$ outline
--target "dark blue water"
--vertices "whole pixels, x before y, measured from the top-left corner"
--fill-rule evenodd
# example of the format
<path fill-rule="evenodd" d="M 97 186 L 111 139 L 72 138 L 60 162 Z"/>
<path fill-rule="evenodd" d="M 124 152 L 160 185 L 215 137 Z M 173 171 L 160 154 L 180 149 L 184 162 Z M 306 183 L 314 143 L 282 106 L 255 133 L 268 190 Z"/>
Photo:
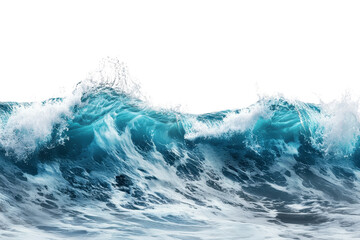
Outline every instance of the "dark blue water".
<path fill-rule="evenodd" d="M 356 103 L 346 101 L 325 105 L 315 105 L 278 98 L 262 99 L 248 108 L 200 115 L 186 114 L 168 110 L 156 110 L 140 100 L 114 88 L 98 85 L 83 91 L 75 91 L 73 95 L 40 103 L 0 103 L 0 239 L 242 239 L 331 239 L 360 238 L 359 230 L 360 212 L 359 207 L 360 171 L 359 122 Z"/>

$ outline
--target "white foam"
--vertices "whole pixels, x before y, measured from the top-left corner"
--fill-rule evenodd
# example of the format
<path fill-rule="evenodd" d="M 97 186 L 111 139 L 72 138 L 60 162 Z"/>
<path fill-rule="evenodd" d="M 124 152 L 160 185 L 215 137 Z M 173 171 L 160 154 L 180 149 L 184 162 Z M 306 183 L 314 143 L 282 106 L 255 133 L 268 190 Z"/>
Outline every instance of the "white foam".
<path fill-rule="evenodd" d="M 242 110 L 238 113 L 232 112 L 226 115 L 226 117 L 221 121 L 216 122 L 212 121 L 212 122 L 199 121 L 194 118 L 187 124 L 185 137 L 188 139 L 193 139 L 199 137 L 217 137 L 225 133 L 238 132 L 243 132 L 252 129 L 256 123 L 260 118 L 269 118 L 271 115 L 269 108 L 263 104 L 259 103 L 248 108 Z"/>
<path fill-rule="evenodd" d="M 321 105 L 321 114 L 310 120 L 313 121 L 318 122 L 319 126 L 314 131 L 313 142 L 316 147 L 327 153 L 346 155 L 352 154 L 355 149 L 357 141 L 360 135 L 359 108 L 359 102 L 351 100 L 349 96 L 345 96 L 339 101 L 335 101 L 331 103 Z"/>
<path fill-rule="evenodd" d="M 75 104 L 79 103 L 80 99 L 74 96 L 66 98 L 62 101 L 50 101 L 43 103 L 33 103 L 29 105 L 24 105 L 16 107 L 8 119 L 1 124 L 0 131 L 0 143 L 4 148 L 8 154 L 13 153 L 19 158 L 24 158 L 29 154 L 35 151 L 38 145 L 47 143 L 50 139 L 55 126 L 58 126 L 57 136 L 61 136 L 66 129 L 66 120 L 72 116 L 72 109 Z M 59 142 L 65 139 L 59 138 Z"/>

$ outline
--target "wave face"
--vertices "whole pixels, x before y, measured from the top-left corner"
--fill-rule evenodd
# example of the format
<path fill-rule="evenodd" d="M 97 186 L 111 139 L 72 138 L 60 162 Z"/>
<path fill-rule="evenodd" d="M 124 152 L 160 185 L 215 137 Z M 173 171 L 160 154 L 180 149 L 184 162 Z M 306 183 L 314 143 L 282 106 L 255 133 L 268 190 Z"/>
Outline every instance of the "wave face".
<path fill-rule="evenodd" d="M 0 103 L 0 239 L 51 239 L 75 238 L 114 239 L 260 239 L 268 238 L 329 239 L 357 238 L 360 219 L 360 178 L 359 120 L 357 113 L 358 105 L 347 100 L 327 105 L 314 105 L 277 98 L 263 99 L 246 109 L 219 112 L 200 115 L 185 114 L 169 110 L 156 110 L 131 95 L 110 87 L 98 85 L 62 99 L 53 99 L 40 103 Z"/>

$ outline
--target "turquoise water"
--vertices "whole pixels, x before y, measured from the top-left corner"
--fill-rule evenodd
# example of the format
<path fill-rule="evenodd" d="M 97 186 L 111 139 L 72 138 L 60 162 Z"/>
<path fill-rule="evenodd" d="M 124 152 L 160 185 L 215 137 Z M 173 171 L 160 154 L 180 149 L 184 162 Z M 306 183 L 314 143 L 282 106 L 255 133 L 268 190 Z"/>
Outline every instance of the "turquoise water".
<path fill-rule="evenodd" d="M 94 85 L 83 90 L 78 87 L 71 96 L 50 100 L 40 103 L 0 103 L 0 239 L 183 239 L 322 239 L 359 238 L 358 230 L 360 217 L 359 204 L 360 162 L 358 105 L 348 100 L 330 104 L 315 105 L 281 98 L 264 98 L 247 108 L 199 115 L 187 114 L 165 109 L 157 109 L 133 96 L 118 89 L 101 85 Z"/>

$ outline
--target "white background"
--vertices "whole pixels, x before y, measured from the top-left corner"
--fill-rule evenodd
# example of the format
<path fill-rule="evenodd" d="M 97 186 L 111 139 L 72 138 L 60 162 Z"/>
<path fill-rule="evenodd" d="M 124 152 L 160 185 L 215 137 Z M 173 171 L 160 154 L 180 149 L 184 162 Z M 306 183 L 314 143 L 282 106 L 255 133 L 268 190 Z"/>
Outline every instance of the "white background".
<path fill-rule="evenodd" d="M 141 83 L 144 93 L 152 98 L 153 104 L 171 106 L 181 104 L 186 112 L 204 112 L 243 107 L 255 102 L 258 96 L 281 93 L 287 97 L 310 102 L 328 101 L 340 97 L 347 90 L 356 97 L 360 95 L 360 1 L 352 1 L 193 1 L 136 1 L 89 1 L 12 1 L 0 1 L 0 101 L 37 101 L 62 95 L 96 68 L 101 59 L 108 56 L 117 57 L 128 65 L 132 77 Z"/>

